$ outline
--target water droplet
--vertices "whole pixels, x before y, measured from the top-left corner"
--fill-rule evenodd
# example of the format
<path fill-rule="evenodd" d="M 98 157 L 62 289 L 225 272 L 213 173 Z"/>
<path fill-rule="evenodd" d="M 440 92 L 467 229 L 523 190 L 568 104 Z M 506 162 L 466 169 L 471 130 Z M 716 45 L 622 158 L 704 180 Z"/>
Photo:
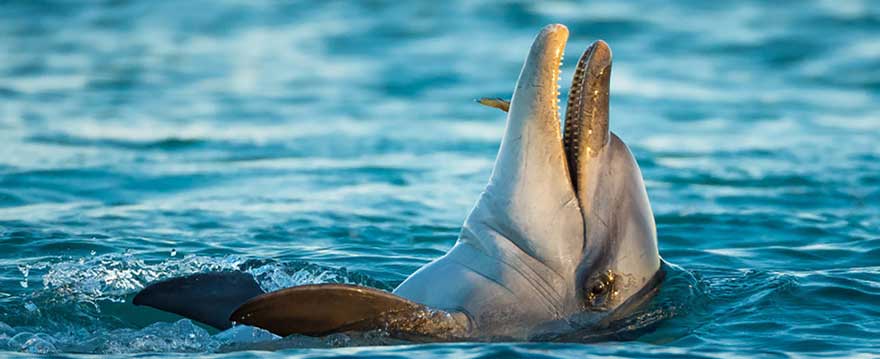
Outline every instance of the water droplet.
<path fill-rule="evenodd" d="M 19 270 L 25 278 L 27 278 L 29 274 L 30 265 L 22 264 L 18 266 L 18 268 Z"/>
<path fill-rule="evenodd" d="M 31 302 L 27 302 L 24 306 L 26 310 L 30 311 L 28 312 L 33 312 L 37 310 L 38 308 L 35 304 Z"/>
<path fill-rule="evenodd" d="M 21 264 L 17 266 L 19 270 L 22 274 L 23 278 L 24 279 L 18 283 L 24 288 L 28 288 L 28 281 L 30 266 L 25 264 Z"/>

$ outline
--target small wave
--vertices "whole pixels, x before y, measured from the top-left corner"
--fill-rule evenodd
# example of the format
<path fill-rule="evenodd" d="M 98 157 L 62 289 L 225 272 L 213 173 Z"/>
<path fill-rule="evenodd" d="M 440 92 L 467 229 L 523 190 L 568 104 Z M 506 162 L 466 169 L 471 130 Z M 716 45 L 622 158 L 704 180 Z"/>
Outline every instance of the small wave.
<path fill-rule="evenodd" d="M 212 336 L 209 331 L 187 320 L 153 323 L 141 329 L 131 328 L 133 322 L 141 321 L 137 310 L 121 309 L 136 292 L 151 282 L 190 274 L 215 271 L 242 271 L 252 274 L 264 290 L 271 291 L 297 285 L 321 283 L 349 283 L 387 289 L 388 285 L 344 268 L 332 268 L 304 262 L 280 263 L 269 260 L 255 260 L 233 255 L 218 257 L 197 256 L 193 255 L 150 263 L 128 252 L 120 254 L 93 255 L 89 257 L 70 260 L 51 260 L 20 266 L 19 271 L 28 284 L 28 278 L 42 277 L 42 287 L 34 290 L 26 287 L 19 295 L 7 298 L 0 305 L 3 320 L 13 326 L 0 322 L 0 349 L 40 354 L 64 352 L 85 353 L 201 352 L 211 352 L 223 346 L 233 346 L 262 341 L 277 339 L 274 335 L 255 328 L 244 327 Z"/>
<path fill-rule="evenodd" d="M 51 145 L 87 147 L 107 147 L 120 149 L 137 150 L 147 150 L 151 149 L 170 150 L 175 150 L 196 147 L 207 142 L 206 140 L 196 138 L 178 137 L 171 137 L 159 138 L 148 140 L 128 140 L 108 138 L 97 138 L 79 137 L 71 135 L 61 134 L 40 134 L 29 137 L 29 142 L 41 143 Z"/>

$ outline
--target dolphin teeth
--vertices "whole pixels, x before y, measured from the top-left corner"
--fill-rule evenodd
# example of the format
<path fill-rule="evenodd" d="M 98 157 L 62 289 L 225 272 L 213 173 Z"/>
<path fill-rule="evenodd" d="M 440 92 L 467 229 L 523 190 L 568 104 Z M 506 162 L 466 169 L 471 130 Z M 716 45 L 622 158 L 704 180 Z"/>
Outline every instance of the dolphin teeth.
<path fill-rule="evenodd" d="M 585 76 L 587 61 L 583 61 L 587 58 L 591 48 L 588 48 L 576 65 L 572 80 L 572 84 L 569 93 L 564 125 L 563 140 L 564 151 L 567 158 L 569 174 L 571 182 L 575 191 L 577 191 L 577 166 L 579 154 L 579 148 L 578 144 L 580 137 L 580 132 L 582 128 L 581 123 L 577 118 L 583 107 L 581 92 L 584 90 L 581 85 Z"/>

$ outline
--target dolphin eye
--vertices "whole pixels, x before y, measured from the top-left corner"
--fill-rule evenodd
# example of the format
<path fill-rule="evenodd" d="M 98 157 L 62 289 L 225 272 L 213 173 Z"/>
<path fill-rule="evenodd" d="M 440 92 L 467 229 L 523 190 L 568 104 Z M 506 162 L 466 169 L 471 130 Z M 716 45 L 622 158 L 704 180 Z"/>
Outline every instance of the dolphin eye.
<path fill-rule="evenodd" d="M 590 292 L 591 295 L 597 296 L 603 294 L 608 291 L 607 290 L 607 285 L 603 282 L 597 282 L 592 288 Z"/>
<path fill-rule="evenodd" d="M 588 309 L 599 310 L 606 310 L 612 299 L 613 288 L 615 279 L 614 273 L 609 270 L 595 276 L 589 281 L 590 285 L 586 291 L 586 304 Z"/>

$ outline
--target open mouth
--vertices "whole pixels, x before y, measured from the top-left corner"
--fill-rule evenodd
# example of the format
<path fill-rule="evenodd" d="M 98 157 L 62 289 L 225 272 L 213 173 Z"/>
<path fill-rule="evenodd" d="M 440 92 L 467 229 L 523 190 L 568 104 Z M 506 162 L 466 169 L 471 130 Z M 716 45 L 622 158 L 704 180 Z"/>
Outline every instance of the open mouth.
<path fill-rule="evenodd" d="M 564 128 L 560 129 L 569 179 L 575 192 L 579 192 L 579 183 L 587 158 L 596 155 L 608 141 L 609 93 L 612 56 L 609 46 L 603 40 L 598 40 L 587 48 L 577 63 L 570 88 L 564 122 Z M 517 85 L 538 88 L 537 92 L 532 94 L 535 99 L 527 103 L 533 106 L 545 106 L 553 120 L 552 127 L 559 128 L 559 103 L 562 57 L 568 34 L 567 29 L 562 25 L 552 25 L 545 28 L 539 36 L 534 46 L 538 46 L 538 50 L 533 49 L 531 57 L 537 52 L 539 59 L 528 58 L 527 64 L 537 64 L 534 68 L 524 67 L 524 76 L 528 83 Z M 511 101 L 495 98 L 482 98 L 477 101 L 484 105 L 500 109 L 505 112 L 511 112 Z"/>

